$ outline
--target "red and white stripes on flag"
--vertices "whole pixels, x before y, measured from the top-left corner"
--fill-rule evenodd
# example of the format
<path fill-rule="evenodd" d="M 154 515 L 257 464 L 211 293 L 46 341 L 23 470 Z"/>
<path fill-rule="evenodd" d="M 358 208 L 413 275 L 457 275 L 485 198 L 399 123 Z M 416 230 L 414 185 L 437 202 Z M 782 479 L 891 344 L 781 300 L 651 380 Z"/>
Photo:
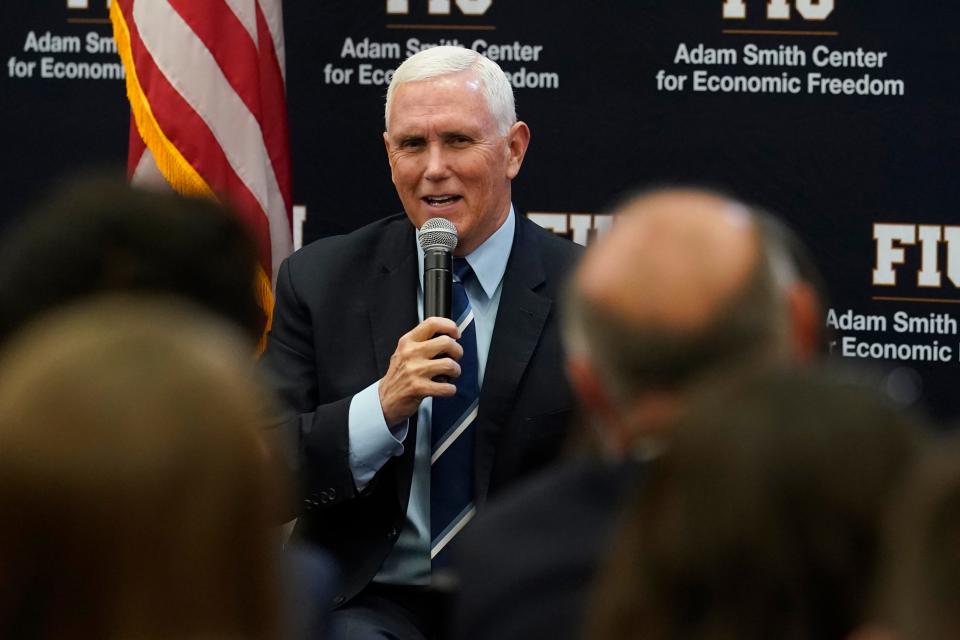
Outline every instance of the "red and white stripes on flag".
<path fill-rule="evenodd" d="M 271 284 L 281 261 L 291 252 L 291 195 L 290 162 L 284 82 L 284 53 L 281 0 L 112 0 L 110 12 L 114 35 L 126 72 L 127 91 L 132 112 L 129 170 L 134 182 L 149 182 L 159 175 L 176 190 L 184 194 L 214 197 L 230 203 L 243 219 L 255 238 L 262 271 L 258 288 L 269 318 L 273 300 Z"/>

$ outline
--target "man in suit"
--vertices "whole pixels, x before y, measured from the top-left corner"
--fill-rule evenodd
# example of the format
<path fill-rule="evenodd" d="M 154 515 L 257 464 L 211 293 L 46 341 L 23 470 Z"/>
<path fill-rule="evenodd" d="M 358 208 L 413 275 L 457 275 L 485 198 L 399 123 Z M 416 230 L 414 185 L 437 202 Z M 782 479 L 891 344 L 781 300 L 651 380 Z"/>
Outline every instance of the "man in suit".
<path fill-rule="evenodd" d="M 263 366 L 289 412 L 278 428 L 304 494 L 295 536 L 329 548 L 340 562 L 345 586 L 334 600 L 334 638 L 435 638 L 443 624 L 445 599 L 436 587 L 450 542 L 492 495 L 556 456 L 573 403 L 563 371 L 555 301 L 560 281 L 579 253 L 577 246 L 547 232 L 513 211 L 510 183 L 520 169 L 531 135 L 526 124 L 516 120 L 512 90 L 499 66 L 473 51 L 456 47 L 438 47 L 415 54 L 397 68 L 387 92 L 384 141 L 394 183 L 406 212 L 374 223 L 345 236 L 322 239 L 290 257 L 279 270 L 275 313 Z M 423 318 L 422 255 L 414 234 L 431 218 L 445 218 L 456 226 L 454 313 L 459 299 L 464 306 L 458 323 L 446 318 Z M 470 408 L 443 422 L 461 400 Z M 437 521 L 452 508 L 452 518 Z"/>
<path fill-rule="evenodd" d="M 691 391 L 710 374 L 762 362 L 805 362 L 815 354 L 819 340 L 819 302 L 811 282 L 817 280 L 799 244 L 774 220 L 730 199 L 705 191 L 671 189 L 635 196 L 618 208 L 612 229 L 588 250 L 574 276 L 564 315 L 568 376 L 604 456 L 565 461 L 523 483 L 476 519 L 454 550 L 461 572 L 461 591 L 455 627 L 458 639 L 579 638 L 590 584 L 602 560 L 623 499 L 640 478 L 644 462 L 660 454 L 668 444 L 671 426 Z"/>

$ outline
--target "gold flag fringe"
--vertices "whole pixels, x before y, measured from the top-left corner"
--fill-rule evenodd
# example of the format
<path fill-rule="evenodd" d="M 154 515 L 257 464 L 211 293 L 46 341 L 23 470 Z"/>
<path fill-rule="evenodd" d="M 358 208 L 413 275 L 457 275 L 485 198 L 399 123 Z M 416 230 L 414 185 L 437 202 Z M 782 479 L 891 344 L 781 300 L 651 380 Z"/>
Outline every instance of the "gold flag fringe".
<path fill-rule="evenodd" d="M 127 94 L 136 126 L 146 146 L 151 152 L 161 173 L 169 184 L 178 192 L 184 195 L 205 197 L 218 200 L 213 191 L 196 170 L 164 133 L 156 119 L 138 77 L 133 59 L 129 29 L 118 2 L 111 2 L 110 15 L 118 52 L 125 70 Z M 258 301 L 266 316 L 266 322 L 256 353 L 261 355 L 266 345 L 266 337 L 271 325 L 274 301 L 270 278 L 260 265 L 257 270 L 254 286 Z"/>

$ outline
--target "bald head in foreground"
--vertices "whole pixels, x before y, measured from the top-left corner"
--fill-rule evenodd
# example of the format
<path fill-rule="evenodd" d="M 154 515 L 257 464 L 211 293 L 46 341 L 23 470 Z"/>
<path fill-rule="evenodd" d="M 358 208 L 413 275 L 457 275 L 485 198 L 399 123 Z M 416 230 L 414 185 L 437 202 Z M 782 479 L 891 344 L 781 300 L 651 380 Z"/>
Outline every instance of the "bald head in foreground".
<path fill-rule="evenodd" d="M 571 280 L 564 310 L 567 371 L 586 418 L 594 426 L 605 455 L 600 459 L 570 459 L 530 481 L 475 520 L 460 546 L 461 592 L 457 638 L 579 638 L 588 589 L 600 564 L 624 496 L 642 480 L 644 461 L 660 453 L 669 440 L 670 428 L 699 382 L 712 375 L 758 365 L 804 363 L 814 358 L 819 345 L 819 300 L 811 281 L 817 280 L 802 248 L 789 231 L 771 217 L 716 193 L 693 189 L 667 189 L 634 196 L 617 208 L 610 232 L 589 248 Z"/>
<path fill-rule="evenodd" d="M 618 208 L 612 230 L 588 251 L 572 282 L 566 316 L 567 367 L 576 392 L 588 415 L 602 423 L 601 439 L 610 451 L 624 453 L 639 440 L 667 429 L 686 391 L 701 377 L 722 368 L 776 363 L 807 363 L 818 350 L 820 305 L 814 286 L 800 275 L 807 270 L 800 246 L 787 229 L 767 215 L 713 192 L 691 189 L 669 189 L 632 197 Z"/>

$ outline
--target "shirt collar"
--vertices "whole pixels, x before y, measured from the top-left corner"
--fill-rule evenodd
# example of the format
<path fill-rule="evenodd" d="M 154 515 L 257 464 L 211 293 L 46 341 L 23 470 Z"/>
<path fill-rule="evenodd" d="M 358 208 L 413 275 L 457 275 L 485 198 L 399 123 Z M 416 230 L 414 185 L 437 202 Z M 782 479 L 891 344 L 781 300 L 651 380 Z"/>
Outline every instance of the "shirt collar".
<path fill-rule="evenodd" d="M 512 246 L 516 223 L 514 209 L 511 202 L 510 210 L 505 220 L 497 230 L 470 254 L 465 257 L 488 299 L 492 298 L 503 277 Z M 423 280 L 423 251 L 417 241 L 418 266 L 421 285 Z"/>

